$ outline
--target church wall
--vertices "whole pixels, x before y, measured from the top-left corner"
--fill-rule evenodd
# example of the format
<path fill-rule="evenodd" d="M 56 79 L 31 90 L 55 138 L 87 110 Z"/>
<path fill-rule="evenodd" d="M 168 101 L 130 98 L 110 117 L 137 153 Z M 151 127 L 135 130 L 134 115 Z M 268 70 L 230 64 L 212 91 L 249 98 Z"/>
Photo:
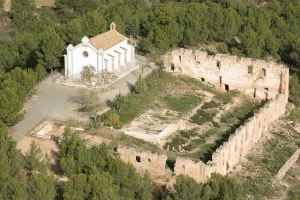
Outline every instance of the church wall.
<path fill-rule="evenodd" d="M 104 53 L 104 58 L 108 60 L 109 60 L 108 67 L 108 69 L 111 73 L 112 69 L 112 57 L 108 55 L 110 55 L 114 56 L 114 68 L 116 71 L 122 68 L 119 65 L 118 60 L 118 56 L 119 56 L 117 52 L 114 51 L 117 51 L 121 53 L 121 65 L 125 66 L 128 63 L 125 63 L 125 51 L 120 47 L 127 48 L 128 46 L 127 41 L 124 41 L 119 44 L 111 48 L 106 50 Z"/>
<path fill-rule="evenodd" d="M 81 73 L 84 67 L 87 66 L 93 66 L 97 71 L 98 60 L 98 56 L 96 51 L 89 47 L 79 46 L 75 48 L 74 48 L 72 52 L 73 66 L 71 66 L 69 67 L 73 67 L 73 73 L 72 71 L 73 77 L 71 78 L 76 79 L 81 79 Z M 88 52 L 88 56 L 86 58 L 83 53 L 86 52 L 84 51 Z"/>

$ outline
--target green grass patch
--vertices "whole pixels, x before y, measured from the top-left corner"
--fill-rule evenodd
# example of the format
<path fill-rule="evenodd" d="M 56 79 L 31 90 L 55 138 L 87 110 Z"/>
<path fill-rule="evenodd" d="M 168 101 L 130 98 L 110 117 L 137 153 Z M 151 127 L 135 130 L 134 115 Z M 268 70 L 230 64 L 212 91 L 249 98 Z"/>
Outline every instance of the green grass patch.
<path fill-rule="evenodd" d="M 183 113 L 185 113 L 192 110 L 194 108 L 201 103 L 201 99 L 200 97 L 195 95 L 186 94 L 180 97 L 177 97 L 165 96 L 164 99 L 167 108 L 173 110 Z"/>
<path fill-rule="evenodd" d="M 201 96 L 196 95 L 195 91 L 201 89 L 203 85 L 200 81 L 184 76 L 175 76 L 171 74 L 161 70 L 155 70 L 143 79 L 143 84 L 146 84 L 146 90 L 139 93 L 133 92 L 124 97 L 124 101 L 118 112 L 121 121 L 125 124 L 131 121 L 138 116 L 143 113 L 150 109 L 157 109 L 166 108 L 174 110 L 179 112 L 184 113 L 189 111 L 201 103 Z"/>

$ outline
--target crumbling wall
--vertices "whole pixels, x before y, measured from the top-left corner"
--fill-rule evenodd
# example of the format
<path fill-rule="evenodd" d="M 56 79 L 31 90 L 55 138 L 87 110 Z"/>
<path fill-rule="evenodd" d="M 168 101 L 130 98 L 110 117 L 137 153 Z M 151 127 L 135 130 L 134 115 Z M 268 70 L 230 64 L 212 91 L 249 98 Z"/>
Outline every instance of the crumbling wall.
<path fill-rule="evenodd" d="M 218 148 L 212 155 L 212 159 L 206 164 L 200 161 L 199 162 L 195 162 L 190 159 L 186 158 L 177 158 L 175 165 L 175 174 L 178 175 L 182 174 L 187 175 L 191 177 L 200 182 L 206 181 L 209 176 L 214 172 L 224 175 L 234 169 L 234 168 L 242 158 L 246 156 L 249 151 L 260 139 L 264 132 L 266 132 L 270 126 L 270 124 L 276 120 L 285 113 L 287 102 L 287 97 L 283 94 L 279 94 L 273 99 L 268 102 L 251 118 L 243 125 L 236 130 L 223 145 Z"/>
<path fill-rule="evenodd" d="M 164 174 L 166 169 L 165 166 L 166 166 L 167 156 L 165 155 L 160 155 L 156 153 L 146 152 L 139 151 L 134 148 L 129 147 L 119 146 L 117 150 L 122 160 L 128 163 L 130 163 L 136 168 L 138 172 L 143 173 L 147 171 L 151 174 Z"/>
<path fill-rule="evenodd" d="M 295 152 L 286 162 L 281 168 L 278 172 L 276 176 L 278 179 L 282 179 L 290 168 L 296 163 L 299 157 L 300 153 L 300 149 L 296 150 Z"/>
<path fill-rule="evenodd" d="M 214 171 L 215 171 L 213 166 L 206 164 L 201 161 L 194 161 L 188 158 L 178 157 L 176 159 L 174 171 L 176 176 L 179 175 L 186 175 L 191 177 L 197 181 L 198 182 L 203 182 L 207 180 Z"/>
<path fill-rule="evenodd" d="M 285 95 L 282 94 L 278 95 L 267 103 L 251 118 L 243 125 L 236 130 L 229 138 L 227 142 L 226 142 L 213 153 L 212 158 L 211 165 L 214 166 L 216 172 L 224 175 L 232 170 L 236 165 L 249 151 L 260 139 L 262 135 L 266 132 L 272 123 L 285 113 L 287 102 Z"/>
<path fill-rule="evenodd" d="M 168 54 L 164 57 L 164 62 L 167 71 L 171 71 L 187 75 L 212 84 L 223 89 L 228 90 L 236 89 L 244 93 L 259 99 L 270 99 L 254 116 L 250 118 L 229 137 L 212 155 L 211 160 L 207 163 L 197 161 L 187 158 L 177 157 L 175 164 L 174 173 L 177 176 L 182 174 L 189 176 L 200 182 L 206 181 L 214 172 L 219 173 L 224 175 L 233 170 L 238 163 L 253 147 L 261 138 L 268 129 L 272 123 L 285 113 L 287 102 L 288 104 L 288 93 L 289 71 L 285 66 L 272 62 L 247 58 L 239 58 L 235 56 L 223 55 L 224 54 L 208 55 L 206 52 L 182 49 L 178 49 Z M 147 152 L 138 152 L 134 149 L 130 148 L 122 148 L 118 150 L 122 159 L 133 164 L 139 171 L 143 171 L 147 170 L 151 173 L 159 173 L 164 171 L 167 158 L 165 155 L 154 154 Z"/>
<path fill-rule="evenodd" d="M 167 71 L 181 73 L 198 79 L 204 82 L 207 82 L 225 90 L 238 90 L 248 95 L 261 99 L 269 99 L 274 98 L 277 94 L 282 93 L 288 94 L 289 70 L 283 65 L 269 61 L 246 58 L 239 58 L 239 57 L 222 54 L 209 55 L 208 53 L 198 50 L 191 50 L 182 48 L 172 51 L 164 56 L 164 63 Z"/>

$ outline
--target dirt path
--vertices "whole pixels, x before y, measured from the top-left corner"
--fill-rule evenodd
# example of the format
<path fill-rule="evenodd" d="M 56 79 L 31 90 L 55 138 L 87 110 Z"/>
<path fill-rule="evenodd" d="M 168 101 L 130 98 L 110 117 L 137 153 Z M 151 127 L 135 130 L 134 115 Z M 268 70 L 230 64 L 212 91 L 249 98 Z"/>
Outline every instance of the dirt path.
<path fill-rule="evenodd" d="M 74 119 L 80 121 L 87 121 L 86 117 L 76 111 L 78 106 L 71 100 L 71 97 L 77 96 L 80 90 L 81 89 L 77 88 L 59 85 L 54 83 L 54 81 L 59 74 L 55 74 L 50 76 L 36 87 L 36 94 L 30 98 L 30 100 L 25 104 L 24 109 L 26 113 L 23 121 L 20 122 L 12 128 L 12 136 L 18 141 L 23 138 L 25 134 L 43 119 L 56 119 L 63 120 Z M 119 93 L 126 94 L 130 91 L 129 86 L 135 83 L 137 79 L 143 70 L 143 76 L 147 76 L 150 72 L 158 66 L 152 65 L 148 67 L 146 60 L 139 60 L 138 63 L 140 66 L 144 66 L 142 71 L 141 67 L 130 74 L 124 77 L 114 84 L 105 90 L 99 91 L 100 103 L 102 102 L 106 105 L 107 99 L 112 99 Z"/>

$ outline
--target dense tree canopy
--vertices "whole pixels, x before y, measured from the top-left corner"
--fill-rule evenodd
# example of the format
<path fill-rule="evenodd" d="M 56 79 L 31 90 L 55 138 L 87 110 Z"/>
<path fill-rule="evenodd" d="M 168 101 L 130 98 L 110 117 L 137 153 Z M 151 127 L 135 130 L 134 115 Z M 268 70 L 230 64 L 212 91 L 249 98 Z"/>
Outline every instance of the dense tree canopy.
<path fill-rule="evenodd" d="M 286 63 L 294 71 L 299 73 L 300 61 L 300 6 L 298 0 L 273 0 L 259 6 L 251 1 L 229 0 L 135 0 L 92 0 L 88 3 L 84 0 L 55 0 L 55 8 L 46 8 L 36 9 L 34 0 L 13 0 L 11 10 L 9 14 L 14 32 L 9 40 L 0 44 L 0 127 L 11 126 L 21 120 L 24 114 L 21 110 L 27 98 L 31 94 L 35 84 L 46 76 L 46 70 L 62 68 L 64 50 L 69 43 L 76 44 L 86 35 L 90 37 L 107 30 L 110 23 L 114 20 L 119 31 L 137 40 L 138 44 L 138 50 L 142 53 L 155 56 L 163 54 L 175 46 L 192 47 L 202 43 L 218 42 L 220 52 L 259 58 L 265 58 L 271 56 Z M 62 174 L 66 175 L 70 181 L 64 184 L 58 184 L 57 180 L 45 172 L 46 163 L 41 162 L 40 151 L 37 147 L 33 145 L 29 154 L 24 157 L 16 150 L 15 143 L 7 134 L 6 128 L 0 128 L 0 199 L 135 199 L 152 199 L 153 185 L 148 176 L 142 177 L 138 175 L 132 166 L 126 164 L 114 156 L 109 147 L 105 146 L 95 147 L 88 149 L 75 133 L 67 131 L 65 135 L 65 140 L 60 144 L 59 159 L 59 166 Z M 231 178 L 214 175 L 207 184 L 199 184 L 186 177 L 178 177 L 174 193 L 167 195 L 169 199 L 242 199 L 241 187 Z M 291 77 L 290 91 L 292 102 L 299 106 L 299 94 L 300 82 L 296 73 Z M 138 92 L 143 92 L 143 86 L 141 82 Z M 4 1 L 0 0 L 0 8 Z"/>

